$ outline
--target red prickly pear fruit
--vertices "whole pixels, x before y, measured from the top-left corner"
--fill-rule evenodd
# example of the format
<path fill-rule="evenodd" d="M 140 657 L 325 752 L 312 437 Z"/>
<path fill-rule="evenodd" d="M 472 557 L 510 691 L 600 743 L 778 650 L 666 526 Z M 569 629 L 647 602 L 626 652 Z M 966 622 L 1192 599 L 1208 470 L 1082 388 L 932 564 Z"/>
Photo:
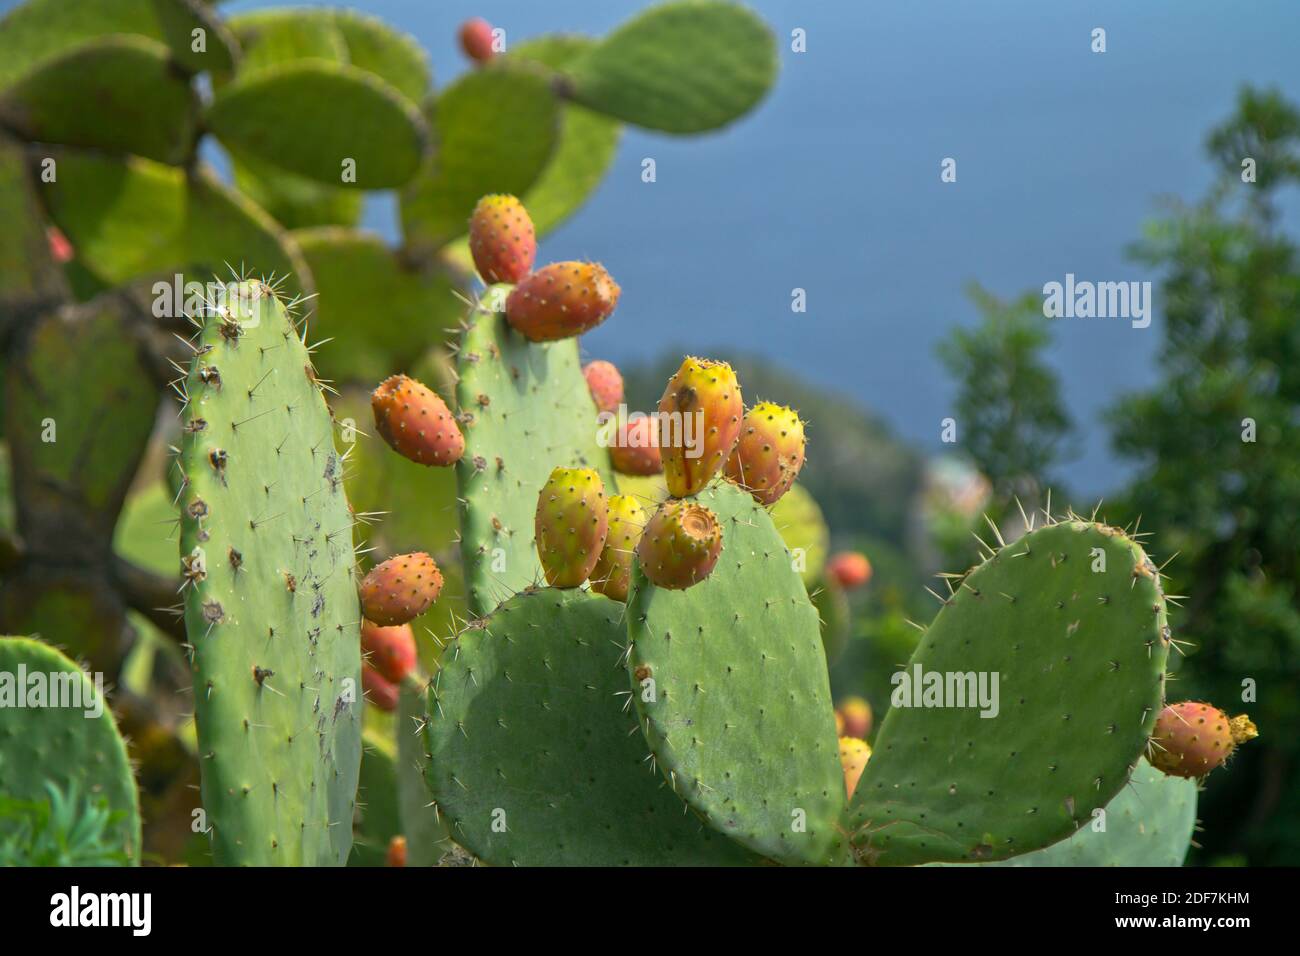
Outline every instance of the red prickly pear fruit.
<path fill-rule="evenodd" d="M 360 640 L 362 651 L 368 658 L 370 664 L 387 680 L 399 683 L 415 668 L 417 661 L 417 651 L 413 632 L 408 624 L 392 626 L 380 626 L 368 620 L 362 620 Z"/>
<path fill-rule="evenodd" d="M 495 56 L 495 52 L 493 45 L 493 31 L 491 25 L 482 18 L 476 17 L 464 22 L 459 29 L 459 39 L 462 49 L 468 57 L 478 63 L 485 63 Z"/>
<path fill-rule="evenodd" d="M 646 523 L 646 513 L 636 498 L 630 495 L 611 496 L 608 501 L 608 533 L 598 561 L 591 574 L 591 586 L 593 590 L 617 601 L 626 602 L 629 590 L 632 559 Z"/>
<path fill-rule="evenodd" d="M 58 264 L 67 264 L 74 256 L 74 250 L 70 242 L 58 227 L 52 225 L 47 227 L 46 232 L 48 247 L 52 257 Z"/>
<path fill-rule="evenodd" d="M 532 269 L 536 254 L 536 237 L 533 223 L 523 204 L 514 195 L 492 194 L 481 198 L 475 207 L 469 221 L 469 245 L 476 269 L 485 283 L 517 283 L 524 279 Z"/>
<path fill-rule="evenodd" d="M 538 553 L 548 585 L 559 588 L 579 587 L 589 578 L 601 554 L 608 533 L 608 507 L 602 480 L 595 470 L 556 467 L 540 493 L 535 518 L 535 530 Z"/>
<path fill-rule="evenodd" d="M 460 460 L 464 451 L 464 438 L 453 416 L 442 398 L 418 381 L 399 374 L 384 380 L 372 393 L 371 403 L 377 429 L 386 442 L 401 455 L 415 462 L 429 466 L 449 466 Z"/>
<path fill-rule="evenodd" d="M 806 446 L 803 424 L 796 413 L 787 407 L 768 402 L 759 402 L 745 415 L 739 437 L 727 462 L 726 474 L 729 479 L 749 491 L 758 502 L 764 505 L 772 505 L 784 495 L 794 483 L 804 463 Z"/>
<path fill-rule="evenodd" d="M 872 567 L 867 557 L 859 552 L 840 552 L 835 554 L 826 562 L 826 572 L 845 590 L 855 590 L 868 583 L 872 575 Z"/>
<path fill-rule="evenodd" d="M 612 363 L 602 360 L 595 360 L 583 367 L 583 373 L 594 401 L 599 411 L 612 413 L 617 410 L 624 397 L 624 383 L 620 372 Z"/>
<path fill-rule="evenodd" d="M 386 854 L 386 862 L 389 867 L 405 867 L 407 863 L 407 842 L 404 836 L 398 835 L 391 838 Z"/>
<path fill-rule="evenodd" d="M 1237 745 L 1259 735 L 1253 723 L 1244 714 L 1230 719 L 1224 712 L 1206 703 L 1187 701 L 1168 705 L 1161 711 L 1157 719 L 1148 753 L 1150 763 L 1165 774 L 1184 778 L 1201 777 L 1225 763 Z"/>
<path fill-rule="evenodd" d="M 849 735 L 839 737 L 839 752 L 845 780 L 846 796 L 851 799 L 872 752 L 870 746 L 863 740 Z"/>
<path fill-rule="evenodd" d="M 369 701 L 381 710 L 387 712 L 395 711 L 398 705 L 399 689 L 397 684 L 387 679 L 367 663 L 363 662 L 361 675 L 364 694 Z"/>
<path fill-rule="evenodd" d="M 870 734 L 872 727 L 873 715 L 869 702 L 860 697 L 853 696 L 842 699 L 836 709 L 836 713 L 842 726 L 842 735 L 855 738 L 866 739 Z"/>
<path fill-rule="evenodd" d="M 506 317 L 511 326 L 531 341 L 553 341 L 578 335 L 600 324 L 615 310 L 621 292 L 620 287 L 600 264 L 574 261 L 549 264 L 523 279 L 508 296 L 506 303 Z"/>
<path fill-rule="evenodd" d="M 383 627 L 402 625 L 423 613 L 436 601 L 443 585 L 443 578 L 435 562 L 427 553 L 417 552 L 393 557 L 372 569 L 363 580 L 359 588 L 362 614 L 365 619 Z"/>
<path fill-rule="evenodd" d="M 656 433 L 656 419 L 644 417 L 634 419 L 620 427 L 615 441 L 609 448 L 613 467 L 619 473 L 638 476 L 659 474 L 663 469 L 661 454 Z"/>
<path fill-rule="evenodd" d="M 709 510 L 693 502 L 671 499 L 663 503 L 647 524 L 637 547 L 637 554 L 640 565 L 647 578 L 658 587 L 675 590 L 688 588 L 708 577 L 721 554 L 723 543 L 723 531 L 715 515 Z"/>
<path fill-rule="evenodd" d="M 697 494 L 725 464 L 739 436 L 744 410 L 741 390 L 734 372 L 727 363 L 688 356 L 668 384 L 659 404 L 659 442 L 668 489 L 673 497 L 682 498 Z"/>

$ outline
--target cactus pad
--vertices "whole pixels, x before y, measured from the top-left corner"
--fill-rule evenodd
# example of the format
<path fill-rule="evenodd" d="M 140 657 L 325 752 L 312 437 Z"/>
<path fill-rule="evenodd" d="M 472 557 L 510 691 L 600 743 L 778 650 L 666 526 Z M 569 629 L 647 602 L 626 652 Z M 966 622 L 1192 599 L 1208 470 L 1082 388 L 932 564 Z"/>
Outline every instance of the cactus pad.
<path fill-rule="evenodd" d="M 457 356 L 457 399 L 467 448 L 456 468 L 462 506 L 462 549 L 472 614 L 485 615 L 507 596 L 543 579 L 533 542 L 537 497 L 555 467 L 595 468 L 606 488 L 615 488 L 606 450 L 597 443 L 596 410 L 580 366 L 577 340 L 571 339 L 546 344 L 531 343 L 509 328 L 503 315 L 488 310 L 492 305 L 504 302 L 509 286 L 491 286 L 473 310 Z"/>
<path fill-rule="evenodd" d="M 848 813 L 856 853 L 863 862 L 902 865 L 933 861 L 968 862 L 1001 859 L 1042 848 L 1072 833 L 1121 790 L 1144 748 L 1161 704 L 1168 639 L 1158 573 L 1140 546 L 1117 530 L 1074 517 L 1039 529 L 1001 548 L 961 579 L 923 637 L 904 673 L 984 676 L 999 675 L 997 715 L 982 719 L 979 704 L 919 699 L 929 706 L 899 706 L 900 686 L 877 736 L 874 754 L 856 790 Z"/>
<path fill-rule="evenodd" d="M 717 829 L 761 854 L 789 863 L 841 862 L 843 847 L 834 827 L 844 806 L 844 785 L 817 614 L 769 515 L 746 492 L 717 479 L 693 500 L 714 512 L 723 527 L 723 554 L 707 579 L 681 592 L 655 588 L 636 564 L 626 618 L 631 645 L 627 665 L 642 726 L 658 766 L 682 797 Z"/>
<path fill-rule="evenodd" d="M 775 38 L 756 14 L 737 4 L 715 0 L 680 0 L 653 7 L 619 28 L 568 67 L 572 96 L 577 102 L 630 123 L 674 133 L 693 133 L 725 126 L 751 109 L 772 86 L 779 66 Z"/>
<path fill-rule="evenodd" d="M 430 688 L 426 736 L 431 756 L 428 780 L 453 839 L 488 863 L 503 865 L 721 865 L 754 862 L 754 857 L 688 813 L 647 763 L 631 714 L 624 713 L 626 678 L 620 665 L 621 606 L 584 590 L 528 590 L 507 601 L 479 626 L 463 631 L 443 658 L 442 668 Z"/>
<path fill-rule="evenodd" d="M 225 314 L 204 315 L 186 388 L 189 400 L 184 412 L 181 566 L 186 575 L 186 627 L 194 652 L 194 688 L 203 794 L 218 864 L 341 865 L 348 857 L 360 755 L 360 689 L 359 612 L 352 540 L 353 521 L 342 486 L 343 463 L 335 450 L 332 419 L 316 382 L 307 350 L 281 304 L 263 283 L 229 285 Z"/>
<path fill-rule="evenodd" d="M 134 863 L 140 862 L 141 826 L 138 796 L 125 745 L 98 689 L 75 663 L 50 646 L 26 637 L 0 637 L 0 796 L 39 802 L 51 799 L 45 784 L 53 784 L 60 792 L 105 801 L 110 811 L 120 814 L 112 829 L 114 843 Z M 45 689 L 43 702 L 35 700 L 32 679 L 37 674 Z M 27 677 L 27 686 L 18 685 L 20 666 Z M 18 707 L 14 695 L 21 695 L 28 706 Z"/>

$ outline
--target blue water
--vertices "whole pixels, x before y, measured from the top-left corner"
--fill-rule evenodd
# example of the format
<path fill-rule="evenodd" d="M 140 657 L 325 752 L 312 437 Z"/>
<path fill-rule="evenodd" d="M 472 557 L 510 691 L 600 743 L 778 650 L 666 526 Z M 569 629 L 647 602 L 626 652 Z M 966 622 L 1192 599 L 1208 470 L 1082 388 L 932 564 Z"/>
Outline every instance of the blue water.
<path fill-rule="evenodd" d="M 951 385 L 934 357 L 934 344 L 952 324 L 975 321 L 963 289 L 972 278 L 1005 297 L 1073 274 L 1096 281 L 1157 279 L 1123 256 L 1161 194 L 1199 198 L 1211 179 L 1201 146 L 1206 131 L 1229 114 L 1241 84 L 1275 85 L 1300 102 L 1300 2 L 1259 0 L 1247 4 L 1181 0 L 854 2 L 758 0 L 754 4 L 782 40 L 782 71 L 775 93 L 752 115 L 719 135 L 680 139 L 628 130 L 611 174 L 590 204 L 543 243 L 542 259 L 589 257 L 603 260 L 625 289 L 618 315 L 585 339 L 589 353 L 624 363 L 650 357 L 671 344 L 722 357 L 735 348 L 756 351 L 841 388 L 892 423 L 906 441 L 938 450 L 940 420 L 953 413 Z M 1083 437 L 1083 454 L 1066 471 L 1072 485 L 1086 494 L 1104 494 L 1126 475 L 1109 454 L 1097 414 L 1123 392 L 1150 382 L 1160 332 L 1159 299 L 1155 322 L 1143 331 L 1122 320 L 1062 319 L 1051 355 Z M 430 50 L 439 84 L 465 68 L 453 35 L 458 22 L 483 14 L 515 39 L 555 30 L 603 34 L 649 3 L 638 0 L 362 0 L 353 4 L 411 32 Z M 395 235 L 391 204 L 378 203 L 368 215 L 370 225 Z M 808 53 L 789 52 L 790 30 L 807 30 Z M 807 289 L 808 313 L 791 314 L 793 287 Z M 957 159 L 957 183 L 940 183 L 942 158 Z M 1108 52 L 1090 52 L 1090 30 L 1106 28 Z M 283 4 L 241 0 L 221 6 L 224 13 Z M 658 182 L 641 182 L 641 160 L 656 159 Z"/>

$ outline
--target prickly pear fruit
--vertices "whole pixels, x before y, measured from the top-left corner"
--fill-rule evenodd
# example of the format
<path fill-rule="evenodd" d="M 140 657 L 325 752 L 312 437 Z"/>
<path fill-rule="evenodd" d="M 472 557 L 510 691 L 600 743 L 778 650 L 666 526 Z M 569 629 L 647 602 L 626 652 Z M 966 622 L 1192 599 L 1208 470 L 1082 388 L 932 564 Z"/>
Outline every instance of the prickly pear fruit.
<path fill-rule="evenodd" d="M 715 566 L 723 546 L 723 530 L 712 511 L 692 502 L 670 499 L 664 502 L 646 525 L 637 549 L 639 563 L 647 578 L 656 586 L 676 590 L 685 589 L 707 578 Z"/>
<path fill-rule="evenodd" d="M 725 464 L 740 433 L 744 411 L 742 394 L 734 372 L 727 363 L 688 356 L 668 384 L 659 404 L 659 442 L 668 489 L 672 496 L 682 498 L 697 494 Z"/>
<path fill-rule="evenodd" d="M 477 17 L 466 21 L 459 27 L 459 39 L 463 50 L 468 57 L 478 63 L 485 63 L 494 57 L 492 26 L 482 18 Z"/>
<path fill-rule="evenodd" d="M 844 735 L 845 729 L 845 721 L 842 712 L 837 708 L 834 712 L 836 731 L 837 737 Z"/>
<path fill-rule="evenodd" d="M 646 523 L 646 512 L 633 495 L 619 495 L 608 498 L 608 533 L 598 561 L 591 575 L 591 588 L 614 600 L 626 602 L 629 590 L 632 559 Z"/>
<path fill-rule="evenodd" d="M 872 567 L 867 557 L 859 552 L 840 552 L 835 554 L 826 562 L 826 572 L 845 590 L 854 590 L 868 583 L 872 575 Z"/>
<path fill-rule="evenodd" d="M 836 710 L 843 723 L 843 735 L 850 737 L 865 739 L 869 736 L 872 728 L 873 715 L 869 702 L 860 697 L 852 696 L 841 700 Z"/>
<path fill-rule="evenodd" d="M 608 528 L 608 506 L 602 481 L 595 469 L 576 469 L 556 467 L 539 495 L 535 521 L 536 540 L 539 556 L 547 582 L 553 587 L 568 588 L 578 587 L 590 577 L 605 544 Z"/>
<path fill-rule="evenodd" d="M 522 203 L 515 196 L 504 194 L 492 194 L 482 197 L 476 205 L 469 221 L 469 246 L 476 269 L 485 283 L 517 283 L 524 279 L 532 269 L 536 253 L 536 237 L 533 223 Z"/>
<path fill-rule="evenodd" d="M 49 225 L 46 230 L 47 241 L 49 250 L 52 257 L 58 264 L 67 264 L 75 255 L 73 247 L 62 231 L 57 226 Z"/>
<path fill-rule="evenodd" d="M 615 413 L 624 396 L 624 381 L 617 367 L 608 361 L 594 360 L 583 367 L 583 373 L 595 403 L 599 411 Z"/>
<path fill-rule="evenodd" d="M 401 374 L 391 376 L 379 385 L 372 394 L 371 404 L 377 429 L 387 443 L 406 458 L 424 465 L 448 466 L 460 460 L 465 449 L 464 438 L 453 416 L 442 398 L 418 381 Z"/>
<path fill-rule="evenodd" d="M 382 711 L 389 712 L 396 710 L 399 699 L 399 689 L 398 685 L 384 677 L 374 668 L 367 663 L 363 662 L 361 675 L 363 691 L 367 699 Z"/>
<path fill-rule="evenodd" d="M 805 455 L 805 439 L 803 423 L 792 409 L 769 402 L 760 402 L 745 414 L 739 437 L 726 464 L 727 477 L 750 492 L 759 503 L 770 506 L 783 496 L 793 484 L 803 466 Z"/>
<path fill-rule="evenodd" d="M 660 473 L 663 469 L 661 454 L 656 433 L 656 419 L 645 417 L 631 420 L 620 427 L 614 441 L 609 448 L 612 464 L 616 472 L 629 475 L 652 475 Z"/>
<path fill-rule="evenodd" d="M 416 667 L 417 655 L 414 635 L 409 624 L 385 627 L 363 619 L 360 633 L 361 647 L 371 666 L 389 681 L 399 683 Z"/>
<path fill-rule="evenodd" d="M 847 797 L 851 799 L 861 776 L 871 755 L 871 748 L 864 740 L 849 736 L 841 736 L 839 740 L 839 750 L 841 762 L 844 772 Z"/>
<path fill-rule="evenodd" d="M 389 867 L 405 867 L 407 863 L 407 842 L 405 836 L 398 835 L 391 838 L 386 854 L 386 862 Z"/>
<path fill-rule="evenodd" d="M 600 264 L 574 261 L 549 264 L 523 279 L 508 296 L 506 303 L 506 315 L 509 325 L 533 342 L 558 340 L 578 335 L 600 324 L 614 311 L 620 296 L 620 287 Z"/>
<path fill-rule="evenodd" d="M 1204 776 L 1227 760 L 1237 745 L 1257 736 L 1258 732 L 1253 723 L 1244 715 L 1229 719 L 1224 712 L 1206 703 L 1188 701 L 1167 705 L 1157 718 L 1148 755 L 1149 762 L 1167 775 L 1187 778 Z"/>
<path fill-rule="evenodd" d="M 385 627 L 405 624 L 426 611 L 436 600 L 443 585 L 442 575 L 435 562 L 427 553 L 417 552 L 393 557 L 372 569 L 364 578 L 359 589 L 363 617 L 370 622 Z"/>

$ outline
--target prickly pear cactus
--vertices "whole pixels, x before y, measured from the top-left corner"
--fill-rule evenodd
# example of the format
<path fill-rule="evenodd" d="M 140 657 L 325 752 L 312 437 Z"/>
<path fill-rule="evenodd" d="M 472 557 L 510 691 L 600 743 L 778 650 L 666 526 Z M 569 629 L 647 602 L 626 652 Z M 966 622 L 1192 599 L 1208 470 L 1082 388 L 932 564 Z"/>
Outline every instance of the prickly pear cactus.
<path fill-rule="evenodd" d="M 352 541 L 353 519 L 342 487 L 343 462 L 334 447 L 333 423 L 297 328 L 267 285 L 257 281 L 228 285 L 222 311 L 200 317 L 183 415 L 181 564 L 185 579 L 186 628 L 194 651 L 194 692 L 202 775 L 202 794 L 218 864 L 341 865 L 348 857 L 361 747 L 359 613 Z"/>
<path fill-rule="evenodd" d="M 108 830 L 113 844 L 134 864 L 140 861 L 141 823 L 137 791 L 125 744 L 98 688 L 75 662 L 41 641 L 20 637 L 0 637 L 0 796 L 34 802 L 50 801 L 47 782 L 64 794 L 75 793 L 93 800 L 103 800 L 116 817 Z M 44 689 L 38 702 L 32 680 L 38 676 Z M 6 821 L 0 818 L 0 837 L 5 836 Z M 24 706 L 19 706 L 15 695 L 23 695 Z"/>
<path fill-rule="evenodd" d="M 502 314 L 491 310 L 503 304 L 511 286 L 490 286 L 472 311 L 457 356 L 459 418 L 466 448 L 457 468 L 461 513 L 461 548 L 465 566 L 471 613 L 483 616 L 515 592 L 543 580 L 533 541 L 537 496 L 555 467 L 596 468 L 607 490 L 615 488 L 607 450 L 597 442 L 596 410 L 581 370 L 577 339 L 532 344 L 510 328 Z"/>
<path fill-rule="evenodd" d="M 625 678 L 620 666 L 623 609 L 617 603 L 579 589 L 527 590 L 506 602 L 479 625 L 464 630 L 443 656 L 442 667 L 430 688 L 426 738 L 431 755 L 427 779 L 453 839 L 485 862 L 501 865 L 731 865 L 758 862 L 755 857 L 687 812 L 646 760 L 645 748 L 635 731 L 635 717 L 626 712 Z"/>
<path fill-rule="evenodd" d="M 1044 849 L 984 866 L 1014 867 L 1178 867 L 1183 865 L 1196 826 L 1197 786 L 1196 781 L 1167 776 L 1143 760 L 1134 771 L 1128 785 L 1106 806 L 1104 817 L 1089 821 L 1073 835 Z M 1105 829 L 1093 829 L 1103 821 Z"/>
<path fill-rule="evenodd" d="M 844 862 L 845 848 L 835 827 L 844 805 L 844 786 L 818 617 L 770 516 L 750 495 L 724 480 L 715 480 L 694 500 L 715 513 L 723 529 L 722 554 L 709 577 L 681 592 L 655 588 L 635 563 L 625 623 L 630 644 L 627 663 L 633 699 L 654 760 L 680 797 L 721 831 L 764 856 L 791 863 Z"/>
<path fill-rule="evenodd" d="M 1106 805 L 1125 785 L 1146 744 L 1161 704 L 1169 637 L 1159 574 L 1139 544 L 1116 529 L 1070 516 L 999 548 L 977 567 L 950 584 L 955 589 L 926 632 L 905 671 L 914 692 L 914 706 L 892 705 L 878 733 L 873 755 L 855 791 L 847 817 L 857 855 L 866 864 L 913 864 L 933 861 L 972 862 L 1007 858 L 1055 843 L 1091 820 L 1092 810 Z M 998 708 L 920 696 L 932 673 L 948 684 L 950 674 L 997 682 Z"/>

